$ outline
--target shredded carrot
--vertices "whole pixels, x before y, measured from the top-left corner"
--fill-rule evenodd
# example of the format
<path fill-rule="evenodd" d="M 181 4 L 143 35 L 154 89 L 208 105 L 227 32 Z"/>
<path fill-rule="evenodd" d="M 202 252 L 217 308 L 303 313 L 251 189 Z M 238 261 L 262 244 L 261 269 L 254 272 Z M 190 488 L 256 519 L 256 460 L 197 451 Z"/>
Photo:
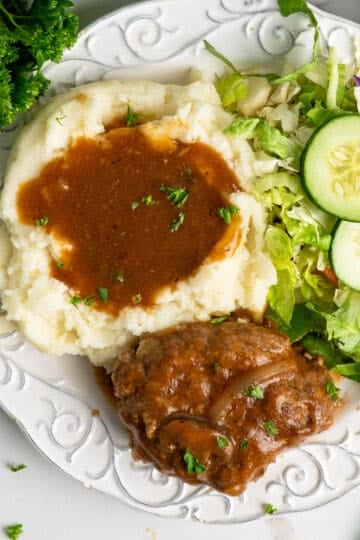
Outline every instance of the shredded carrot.
<path fill-rule="evenodd" d="M 338 279 L 336 275 L 333 270 L 329 267 L 328 267 L 321 271 L 321 272 L 328 280 L 328 281 L 336 287 L 338 287 Z"/>

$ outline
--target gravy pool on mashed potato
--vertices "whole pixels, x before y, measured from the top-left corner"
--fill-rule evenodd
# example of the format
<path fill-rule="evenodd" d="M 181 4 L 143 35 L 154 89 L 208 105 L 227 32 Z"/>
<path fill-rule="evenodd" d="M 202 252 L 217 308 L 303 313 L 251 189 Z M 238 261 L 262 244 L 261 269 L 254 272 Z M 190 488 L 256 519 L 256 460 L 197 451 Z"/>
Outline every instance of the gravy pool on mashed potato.
<path fill-rule="evenodd" d="M 93 363 L 110 369 L 120 349 L 135 336 L 159 330 L 180 322 L 207 319 L 211 316 L 244 308 L 250 310 L 255 318 L 261 316 L 265 307 L 268 288 L 276 281 L 275 271 L 264 247 L 265 211 L 251 194 L 253 175 L 251 150 L 247 142 L 225 134 L 222 130 L 231 122 L 231 116 L 222 109 L 215 88 L 211 83 L 197 82 L 184 86 L 162 85 L 146 81 L 104 81 L 79 87 L 52 100 L 23 128 L 10 154 L 0 204 L 0 218 L 5 222 L 0 231 L 0 276 L 1 300 L 10 320 L 16 321 L 21 332 L 42 351 L 58 355 L 65 353 L 87 355 Z M 161 146 L 183 146 L 186 151 L 194 144 L 203 143 L 222 160 L 232 176 L 233 189 L 221 189 L 221 180 L 226 186 L 226 179 L 216 180 L 218 194 L 225 207 L 230 205 L 239 209 L 230 226 L 222 232 L 219 228 L 201 261 L 174 283 L 160 282 L 151 299 L 141 292 L 141 272 L 137 298 L 132 304 L 124 300 L 117 305 L 112 302 L 110 285 L 102 282 L 85 297 L 93 297 L 91 302 L 83 302 L 85 294 L 54 270 L 54 265 L 77 248 L 71 238 L 57 233 L 50 216 L 39 215 L 37 219 L 27 220 L 18 198 L 53 160 L 65 158 L 80 140 L 104 140 L 109 126 L 125 116 L 129 108 L 141 116 L 141 125 L 133 129 L 139 129 L 143 138 L 161 152 Z M 186 215 L 188 200 L 180 209 L 171 204 L 158 186 L 150 186 L 143 194 L 145 198 L 154 188 L 160 197 L 150 199 L 149 209 L 160 201 L 179 216 L 183 214 L 182 228 L 187 226 Z M 143 249 L 156 253 L 160 232 L 155 229 Z M 101 214 L 107 212 L 107 207 L 100 209 L 96 227 L 100 230 Z M 176 243 L 177 231 L 163 231 Z M 117 210 L 119 214 L 134 201 L 125 201 Z M 210 219 L 222 221 L 214 210 Z M 97 231 L 106 239 L 109 231 Z M 120 181 L 131 183 L 131 178 L 125 177 Z"/>

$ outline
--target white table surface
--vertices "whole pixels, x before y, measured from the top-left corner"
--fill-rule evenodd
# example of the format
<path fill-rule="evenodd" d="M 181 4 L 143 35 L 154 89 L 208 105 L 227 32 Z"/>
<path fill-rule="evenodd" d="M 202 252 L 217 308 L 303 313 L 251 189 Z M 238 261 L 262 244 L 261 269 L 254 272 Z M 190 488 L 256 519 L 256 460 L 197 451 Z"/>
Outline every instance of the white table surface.
<path fill-rule="evenodd" d="M 267 516 L 257 522 L 239 525 L 211 526 L 180 520 L 161 518 L 136 511 L 105 495 L 87 489 L 65 475 L 38 453 L 19 430 L 13 421 L 0 410 L 0 540 L 6 539 L 4 529 L 7 525 L 22 522 L 24 531 L 21 540 L 182 540 L 218 540 L 222 538 L 229 540 L 360 540 L 360 519 L 355 519 L 349 503 L 355 496 L 360 502 L 360 489 L 355 490 L 338 500 L 319 509 L 284 517 Z M 82 28 L 100 16 L 132 2 L 128 0 L 74 0 Z M 360 22 L 360 0 L 315 0 L 314 3 L 326 10 Z M 15 474 L 7 468 L 10 462 L 27 464 L 27 468 Z M 311 532 L 316 522 L 316 532 Z"/>

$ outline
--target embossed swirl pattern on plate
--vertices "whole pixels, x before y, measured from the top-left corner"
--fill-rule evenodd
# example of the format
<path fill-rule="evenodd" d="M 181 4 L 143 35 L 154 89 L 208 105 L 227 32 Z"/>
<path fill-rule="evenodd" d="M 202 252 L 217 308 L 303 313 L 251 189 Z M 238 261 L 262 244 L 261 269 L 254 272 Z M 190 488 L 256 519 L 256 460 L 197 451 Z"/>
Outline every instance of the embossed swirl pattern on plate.
<path fill-rule="evenodd" d="M 349 385 L 349 407 L 333 428 L 319 437 L 285 453 L 269 468 L 265 476 L 250 486 L 241 497 L 230 498 L 202 486 L 188 486 L 174 478 L 168 478 L 149 465 L 132 461 L 126 436 L 117 423 L 115 413 L 104 406 L 101 396 L 96 396 L 89 376 L 84 388 L 84 364 L 66 377 L 58 376 L 62 369 L 64 373 L 69 369 L 69 362 L 58 358 L 56 364 L 33 349 L 17 332 L 5 331 L 0 338 L 0 403 L 9 414 L 13 415 L 38 448 L 55 464 L 77 480 L 116 497 L 134 507 L 163 516 L 174 516 L 212 523 L 237 523 L 257 519 L 263 515 L 263 504 L 270 500 L 278 509 L 278 514 L 314 508 L 335 499 L 360 484 L 360 448 L 359 413 L 353 405 L 359 398 L 359 388 Z M 98 22 L 83 33 L 74 49 L 66 53 L 60 66 L 47 66 L 47 75 L 53 80 L 53 90 L 60 91 L 74 85 L 111 76 L 141 78 L 144 73 L 159 74 L 160 81 L 168 71 L 183 78 L 196 60 L 205 61 L 202 41 L 205 37 L 225 51 L 228 43 L 235 44 L 231 50 L 236 50 L 234 61 L 242 62 L 254 58 L 257 64 L 281 61 L 282 57 L 295 46 L 299 57 L 309 55 L 309 31 L 306 19 L 300 16 L 285 21 L 278 14 L 273 0 L 197 0 L 183 0 L 181 5 L 170 0 L 160 0 L 143 3 L 122 10 Z M 335 42 L 349 62 L 353 53 L 351 46 L 353 35 L 360 35 L 360 29 L 355 25 L 319 15 L 324 41 Z M 0 168 L 2 177 L 7 156 L 17 129 L 0 134 Z M 193 15 L 185 18 L 187 11 Z"/>

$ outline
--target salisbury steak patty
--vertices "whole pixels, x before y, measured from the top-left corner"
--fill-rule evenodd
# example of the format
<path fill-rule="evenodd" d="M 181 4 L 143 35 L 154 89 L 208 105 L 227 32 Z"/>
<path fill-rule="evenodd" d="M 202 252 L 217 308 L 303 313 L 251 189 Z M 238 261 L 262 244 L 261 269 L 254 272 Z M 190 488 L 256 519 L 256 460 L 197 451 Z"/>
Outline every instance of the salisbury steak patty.
<path fill-rule="evenodd" d="M 181 324 L 169 330 L 142 337 L 117 360 L 112 377 L 119 413 L 130 433 L 134 458 L 152 461 L 156 467 L 168 474 L 174 474 L 191 483 L 205 483 L 232 495 L 240 494 L 249 482 L 259 477 L 282 449 L 295 444 L 307 436 L 325 429 L 331 425 L 340 402 L 332 400 L 325 389 L 331 378 L 329 372 L 314 360 L 306 360 L 303 355 L 292 348 L 287 338 L 272 329 L 249 322 L 227 322 L 217 325 L 210 323 Z"/>

